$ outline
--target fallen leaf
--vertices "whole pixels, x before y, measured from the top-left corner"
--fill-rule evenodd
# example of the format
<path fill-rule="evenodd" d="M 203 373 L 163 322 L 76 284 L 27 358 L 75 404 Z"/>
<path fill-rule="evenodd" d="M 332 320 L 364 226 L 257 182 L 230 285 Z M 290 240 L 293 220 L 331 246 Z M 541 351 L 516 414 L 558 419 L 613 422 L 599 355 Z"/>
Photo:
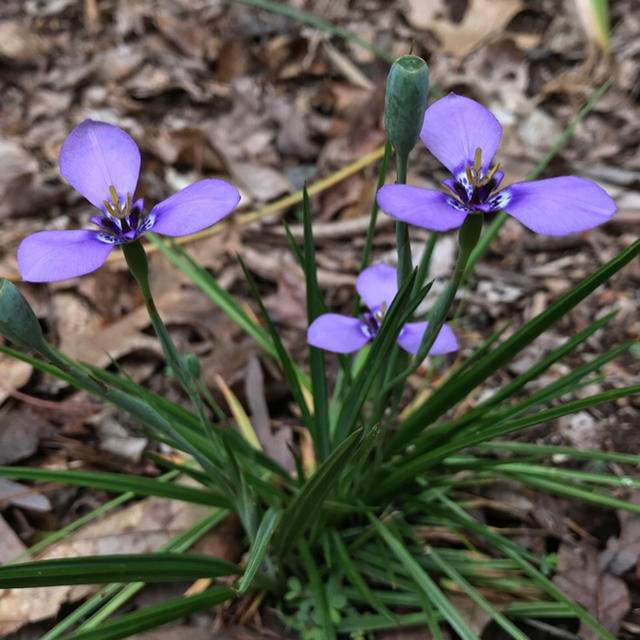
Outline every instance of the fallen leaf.
<path fill-rule="evenodd" d="M 553 581 L 564 593 L 585 608 L 600 624 L 613 633 L 617 633 L 621 621 L 631 606 L 629 590 L 625 582 L 611 573 L 600 568 L 598 552 L 594 547 L 585 543 L 579 545 L 562 543 L 558 551 L 558 571 Z M 582 622 L 579 632 L 581 640 L 597 640 L 600 636 Z"/>
<path fill-rule="evenodd" d="M 152 552 L 209 512 L 210 508 L 200 505 L 157 498 L 148 498 L 117 511 L 110 513 L 76 532 L 48 549 L 34 559 L 67 558 L 79 556 Z M 33 588 L 0 590 L 0 634 L 12 632 L 30 622 L 35 622 L 55 616 L 63 603 L 75 601 L 95 591 L 95 585 L 49 587 L 45 589 Z"/>
<path fill-rule="evenodd" d="M 5 563 L 25 551 L 26 547 L 10 526 L 6 522 L 0 515 L 0 540 L 2 540 L 2 544 L 0 546 L 0 565 Z"/>
<path fill-rule="evenodd" d="M 478 46 L 483 41 L 500 32 L 514 16 L 522 10 L 522 3 L 518 0 L 470 0 L 461 23 L 453 23 L 448 17 L 441 17 L 442 9 L 422 0 L 410 0 L 409 5 L 408 20 L 416 28 L 433 31 L 439 38 L 442 50 L 460 57 L 464 57 Z"/>

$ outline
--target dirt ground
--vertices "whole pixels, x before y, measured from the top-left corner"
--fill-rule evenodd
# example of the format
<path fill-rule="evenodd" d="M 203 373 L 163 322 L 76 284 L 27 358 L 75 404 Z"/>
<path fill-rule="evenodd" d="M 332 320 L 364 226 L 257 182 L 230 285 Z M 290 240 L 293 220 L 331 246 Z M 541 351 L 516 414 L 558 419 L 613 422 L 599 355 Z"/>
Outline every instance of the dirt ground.
<path fill-rule="evenodd" d="M 231 292 L 252 304 L 235 256 L 240 253 L 260 283 L 268 308 L 293 353 L 304 359 L 306 321 L 303 278 L 289 251 L 280 220 L 285 219 L 299 232 L 300 212 L 297 206 L 264 207 L 319 181 L 380 148 L 384 141 L 382 114 L 387 63 L 366 48 L 287 17 L 229 0 L 2 0 L 0 10 L 0 275 L 18 281 L 15 252 L 22 237 L 37 230 L 87 227 L 92 209 L 59 175 L 56 155 L 69 130 L 85 118 L 107 121 L 128 130 L 143 151 L 140 191 L 148 206 L 201 177 L 221 177 L 240 187 L 241 208 L 212 234 L 184 245 Z M 640 227 L 640 12 L 634 0 L 610 1 L 611 39 L 605 43 L 580 0 L 287 0 L 286 6 L 306 9 L 397 57 L 412 49 L 429 63 L 434 96 L 453 91 L 478 100 L 494 112 L 505 129 L 498 157 L 508 183 L 522 180 L 552 147 L 572 119 L 607 80 L 611 86 L 541 176 L 573 174 L 596 180 L 617 200 L 619 211 L 610 223 L 585 233 L 559 238 L 537 236 L 510 219 L 461 295 L 464 310 L 456 324 L 463 357 L 507 321 L 517 327 L 637 238 Z M 156 467 L 140 456 L 149 444 L 123 416 L 25 365 L 0 356 L 0 464 L 31 464 L 57 468 L 91 468 L 156 475 Z M 138 293 L 119 255 L 92 275 L 48 285 L 20 284 L 54 343 L 70 356 L 107 368 L 114 357 L 133 379 L 181 402 L 180 392 L 167 378 Z M 263 432 L 274 455 L 287 456 L 284 442 L 293 437 L 295 424 L 286 391 L 272 363 L 176 269 L 154 253 L 150 272 L 158 305 L 179 346 L 200 355 L 205 382 L 219 397 L 218 375 L 235 391 L 254 416 L 263 413 Z M 589 571 L 613 539 L 632 548 L 633 561 L 615 577 L 630 599 L 618 619 L 622 639 L 640 635 L 640 519 L 531 495 L 513 497 L 508 488 L 492 497 L 508 511 L 516 500 L 533 524 L 566 555 L 568 593 L 583 586 L 579 571 Z M 332 311 L 349 309 L 377 179 L 378 161 L 373 161 L 312 198 L 321 283 Z M 640 338 L 640 262 L 633 262 L 521 355 L 485 389 L 527 369 L 536 358 L 605 313 L 617 308 L 618 316 L 571 357 L 551 367 L 542 385 L 619 343 Z M 107 495 L 73 488 L 45 487 L 38 494 L 0 479 L 0 562 L 5 562 L 45 531 L 56 530 L 105 501 Z M 639 400 L 637 396 L 557 421 L 521 436 L 529 441 L 639 453 Z M 640 381 L 639 353 L 630 351 L 602 368 L 607 377 L 578 392 L 584 395 Z M 446 174 L 419 144 L 411 157 L 409 183 L 435 187 Z M 35 638 L 47 624 L 36 599 L 25 604 L 25 629 L 0 621 L 0 638 Z M 454 234 L 442 236 L 433 260 L 434 296 L 452 271 L 456 248 Z M 203 541 L 211 552 L 238 560 L 234 526 Z M 393 260 L 394 234 L 390 220 L 381 215 L 373 258 Z M 149 513 L 132 514 L 132 506 L 112 524 L 115 537 L 137 517 L 153 529 Z M 213 638 L 210 616 L 191 619 L 189 637 Z M 49 612 L 50 618 L 83 595 L 67 591 Z M 411 231 L 417 254 L 424 245 L 427 232 Z M 137 607 L 159 597 L 157 588 L 134 601 Z M 196 516 L 170 513 L 162 523 Z M 258 619 L 242 620 L 241 628 L 256 629 Z M 185 638 L 176 630 L 151 638 Z M 88 548 L 75 540 L 70 544 L 77 553 Z M 143 549 L 121 540 L 128 552 Z M 592 589 L 603 591 L 604 577 Z"/>

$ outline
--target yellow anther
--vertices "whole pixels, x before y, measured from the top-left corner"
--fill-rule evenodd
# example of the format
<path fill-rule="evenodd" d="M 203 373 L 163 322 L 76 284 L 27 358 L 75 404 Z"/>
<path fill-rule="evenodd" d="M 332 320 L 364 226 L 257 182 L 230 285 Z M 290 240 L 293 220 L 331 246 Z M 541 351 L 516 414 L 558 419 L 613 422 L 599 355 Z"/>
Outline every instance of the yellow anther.
<path fill-rule="evenodd" d="M 130 212 L 132 208 L 132 199 L 131 195 L 128 191 L 127 193 L 126 200 L 126 214 L 128 215 Z"/>
<path fill-rule="evenodd" d="M 111 201 L 116 209 L 120 209 L 120 201 L 116 190 L 114 186 L 110 184 L 109 189 L 110 194 L 111 198 Z"/>
<path fill-rule="evenodd" d="M 117 216 L 112 207 L 110 203 L 106 200 L 105 201 L 104 199 L 103 204 L 107 212 L 108 213 L 113 217 L 117 217 Z"/>
<path fill-rule="evenodd" d="M 385 301 L 383 301 L 381 305 L 381 312 L 383 316 L 385 315 L 387 308 L 387 302 Z"/>
<path fill-rule="evenodd" d="M 500 165 L 498 162 L 490 171 L 486 179 L 486 182 L 488 182 L 494 177 L 496 173 L 499 169 Z"/>
<path fill-rule="evenodd" d="M 474 158 L 474 168 L 477 175 L 481 175 L 480 174 L 482 167 L 482 153 L 481 148 L 476 148 Z"/>
<path fill-rule="evenodd" d="M 465 172 L 467 177 L 470 184 L 473 185 L 475 184 L 475 178 L 469 165 L 468 165 L 466 166 L 465 167 Z"/>

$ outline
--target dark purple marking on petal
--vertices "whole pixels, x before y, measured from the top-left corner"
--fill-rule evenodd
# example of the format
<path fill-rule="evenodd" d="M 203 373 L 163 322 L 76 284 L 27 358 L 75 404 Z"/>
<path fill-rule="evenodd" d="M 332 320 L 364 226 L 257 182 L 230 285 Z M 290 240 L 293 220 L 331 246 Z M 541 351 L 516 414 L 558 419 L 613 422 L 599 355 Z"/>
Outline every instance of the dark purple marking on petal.
<path fill-rule="evenodd" d="M 329 351 L 337 353 L 350 353 L 359 349 L 367 343 L 370 338 L 368 334 L 366 325 L 359 319 L 338 314 L 323 314 L 315 319 L 308 329 L 307 334 L 307 342 L 311 345 Z"/>
<path fill-rule="evenodd" d="M 559 236 L 579 232 L 590 229 L 611 219 L 617 209 L 614 201 L 600 186 L 589 180 L 571 176 L 565 176 L 536 181 L 517 183 L 505 188 L 499 195 L 507 193 L 511 200 L 504 205 L 504 209 L 528 228 L 540 234 Z"/>
<path fill-rule="evenodd" d="M 125 131 L 107 123 L 90 120 L 85 120 L 73 129 L 64 142 L 60 151 L 59 162 L 62 175 L 69 183 L 97 208 L 104 210 L 103 200 L 111 201 L 109 187 L 113 186 L 122 202 L 126 202 L 127 193 L 134 194 L 138 178 L 140 163 L 140 155 L 137 145 Z"/>
<path fill-rule="evenodd" d="M 106 260 L 114 245 L 103 242 L 97 237 L 100 232 L 88 230 L 71 230 L 67 231 L 42 231 L 26 237 L 19 246 L 17 254 L 19 269 L 23 280 L 31 282 L 51 282 L 79 276 L 93 271 L 100 267 Z"/>

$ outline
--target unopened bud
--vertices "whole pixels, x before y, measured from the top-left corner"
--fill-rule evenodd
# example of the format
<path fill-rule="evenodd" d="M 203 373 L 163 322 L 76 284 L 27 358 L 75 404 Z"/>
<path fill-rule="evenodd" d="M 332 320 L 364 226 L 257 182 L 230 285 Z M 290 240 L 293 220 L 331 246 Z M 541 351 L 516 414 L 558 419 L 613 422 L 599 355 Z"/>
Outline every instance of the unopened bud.
<path fill-rule="evenodd" d="M 0 278 L 0 332 L 14 344 L 26 348 L 33 349 L 41 353 L 47 353 L 49 349 L 44 337 L 39 321 L 27 301 L 14 284 L 4 278 Z"/>
<path fill-rule="evenodd" d="M 418 140 L 423 124 L 429 86 L 429 74 L 427 65 L 423 59 L 413 55 L 405 55 L 394 62 L 388 74 L 386 88 L 385 101 L 384 124 L 387 136 L 398 154 L 407 156 Z"/>

